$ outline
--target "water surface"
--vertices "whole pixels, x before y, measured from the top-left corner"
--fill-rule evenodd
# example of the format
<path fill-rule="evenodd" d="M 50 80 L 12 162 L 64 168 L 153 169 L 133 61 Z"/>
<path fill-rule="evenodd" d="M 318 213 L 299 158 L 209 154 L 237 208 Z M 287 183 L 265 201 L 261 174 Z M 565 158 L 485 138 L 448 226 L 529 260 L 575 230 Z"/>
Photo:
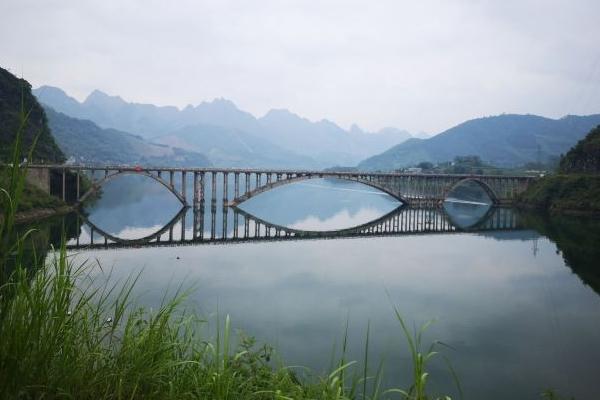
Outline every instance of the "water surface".
<path fill-rule="evenodd" d="M 580 399 L 599 398 L 600 326 L 600 284 L 599 255 L 600 222 L 567 217 L 550 219 L 536 215 L 520 214 L 513 210 L 491 211 L 484 198 L 470 198 L 468 203 L 448 202 L 442 211 L 425 211 L 418 221 L 419 233 L 367 234 L 360 236 L 310 240 L 293 239 L 226 242 L 221 246 L 210 246 L 211 238 L 233 238 L 234 211 L 207 203 L 202 211 L 203 225 L 200 232 L 194 232 L 194 210 L 185 210 L 186 222 L 174 221 L 172 232 L 174 238 L 201 236 L 204 244 L 184 246 L 144 246 L 76 251 L 78 259 L 97 259 L 105 267 L 112 267 L 112 280 L 124 279 L 132 273 L 143 270 L 136 294 L 140 302 L 150 306 L 158 306 L 166 290 L 182 282 L 193 283 L 197 289 L 189 300 L 206 316 L 230 314 L 235 326 L 276 347 L 287 364 L 302 365 L 321 371 L 328 369 L 333 347 L 341 343 L 346 322 L 349 327 L 349 357 L 361 360 L 367 324 L 371 323 L 371 358 L 373 371 L 381 358 L 385 358 L 385 384 L 407 387 L 411 373 L 408 350 L 392 308 L 392 302 L 412 326 L 435 318 L 425 340 L 439 339 L 453 348 L 444 350 L 459 375 L 466 399 L 536 399 L 545 387 Z M 392 212 L 402 205 L 389 196 L 360 184 L 330 180 L 313 180 L 282 187 L 260 195 L 241 205 L 243 211 L 276 225 L 309 231 L 326 231 L 361 225 Z M 104 188 L 103 197 L 85 212 L 87 220 L 108 233 L 122 238 L 138 238 L 157 232 L 180 211 L 181 206 L 173 196 L 157 184 L 132 176 L 112 181 Z M 431 364 L 432 389 L 458 396 L 446 365 L 440 361 Z M 90 227 L 84 224 L 80 228 L 70 215 L 71 243 L 89 243 Z M 434 222 L 443 217 L 453 230 L 443 233 Z M 169 231 L 164 232 L 160 242 L 168 242 Z M 99 235 L 96 243 L 104 243 Z"/>

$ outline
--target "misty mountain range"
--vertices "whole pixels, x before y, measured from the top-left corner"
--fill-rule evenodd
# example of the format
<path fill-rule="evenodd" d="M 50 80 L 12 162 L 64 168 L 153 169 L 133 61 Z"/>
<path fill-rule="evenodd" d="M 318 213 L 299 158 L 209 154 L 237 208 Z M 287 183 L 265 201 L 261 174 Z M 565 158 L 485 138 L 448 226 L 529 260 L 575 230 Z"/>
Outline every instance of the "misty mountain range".
<path fill-rule="evenodd" d="M 327 120 L 313 122 L 284 109 L 271 110 L 261 118 L 239 109 L 229 100 L 219 99 L 180 109 L 170 106 L 130 103 L 117 96 L 110 96 L 96 89 L 81 103 L 56 87 L 42 86 L 32 92 L 48 110 L 50 127 L 66 154 L 79 160 L 101 159 L 131 163 L 194 165 L 211 165 L 223 167 L 324 168 L 335 166 L 356 166 L 362 170 L 392 170 L 412 166 L 424 161 L 436 163 L 453 160 L 457 156 L 476 155 L 486 162 L 497 166 L 512 167 L 538 161 L 545 162 L 566 152 L 600 122 L 600 114 L 585 116 L 567 116 L 557 120 L 533 115 L 506 114 L 469 120 L 430 138 L 412 137 L 408 132 L 394 128 L 387 128 L 375 133 L 367 133 L 354 124 L 348 131 Z"/>
<path fill-rule="evenodd" d="M 57 111 L 74 118 L 88 120 L 105 129 L 114 129 L 136 135 L 147 140 L 205 154 L 215 166 L 284 167 L 321 168 L 336 165 L 355 165 L 366 157 L 379 153 L 412 137 L 408 132 L 393 128 L 387 128 L 377 133 L 367 133 L 355 126 L 348 132 L 328 120 L 312 122 L 285 110 L 272 110 L 261 118 L 256 118 L 251 114 L 237 108 L 231 101 L 220 99 L 181 109 L 169 106 L 156 106 L 149 104 L 129 103 L 117 96 L 110 96 L 98 90 L 91 93 L 83 102 L 79 102 L 57 87 L 43 86 L 33 91 L 40 102 Z"/>
<path fill-rule="evenodd" d="M 54 110 L 48 106 L 44 106 L 50 130 L 59 147 L 69 158 L 69 162 L 89 164 L 130 164 L 184 166 L 210 166 L 211 164 L 207 157 L 203 154 L 166 145 L 149 142 L 138 136 L 110 128 L 105 129 L 101 128 L 91 121 L 73 118 Z"/>
<path fill-rule="evenodd" d="M 390 170 L 407 167 L 424 161 L 433 163 L 451 161 L 457 156 L 476 155 L 486 162 L 496 166 L 507 167 L 519 166 L 529 162 L 538 162 L 546 163 L 566 152 L 595 127 L 600 124 L 600 114 L 585 116 L 575 116 L 571 115 L 558 119 L 553 119 L 532 115 L 505 114 L 497 116 L 480 118 L 467 121 L 428 139 L 411 139 L 399 144 L 380 154 L 369 158 L 359 163 L 358 168 L 366 170 Z"/>

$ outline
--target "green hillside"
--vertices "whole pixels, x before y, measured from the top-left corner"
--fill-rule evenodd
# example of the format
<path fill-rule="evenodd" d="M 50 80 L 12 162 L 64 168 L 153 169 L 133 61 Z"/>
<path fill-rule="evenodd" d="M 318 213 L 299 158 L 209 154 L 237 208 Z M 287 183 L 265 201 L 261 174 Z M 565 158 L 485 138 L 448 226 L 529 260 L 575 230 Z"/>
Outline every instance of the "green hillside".
<path fill-rule="evenodd" d="M 556 158 L 574 145 L 594 127 L 600 123 L 600 114 L 587 116 L 568 116 L 556 120 L 533 115 L 507 115 L 509 114 L 470 120 L 445 131 L 429 139 L 412 139 L 393 147 L 385 152 L 365 160 L 359 164 L 359 169 L 374 170 L 391 170 L 415 165 L 421 162 L 429 162 L 436 163 L 450 161 L 459 156 L 473 155 L 478 156 L 485 162 L 498 166 L 512 167 L 535 161 L 548 162 L 552 157 Z"/>
<path fill-rule="evenodd" d="M 600 125 L 594 129 L 565 155 L 561 159 L 559 173 L 539 180 L 530 186 L 526 192 L 521 196 L 521 204 L 524 206 L 548 210 L 554 212 L 567 212 L 600 214 Z"/>
<path fill-rule="evenodd" d="M 23 109 L 28 115 L 26 126 L 23 130 L 23 142 L 21 158 L 26 157 L 35 137 L 39 135 L 32 161 L 40 163 L 61 163 L 66 158 L 54 140 L 47 125 L 47 120 L 43 109 L 32 94 L 30 85 L 27 81 L 18 78 L 5 69 L 0 68 L 0 162 L 9 162 L 10 154 L 15 136 L 21 124 L 21 113 Z"/>
<path fill-rule="evenodd" d="M 594 129 L 561 159 L 560 164 L 560 169 L 561 173 L 570 174 L 574 173 L 583 174 L 600 174 L 600 125 Z"/>

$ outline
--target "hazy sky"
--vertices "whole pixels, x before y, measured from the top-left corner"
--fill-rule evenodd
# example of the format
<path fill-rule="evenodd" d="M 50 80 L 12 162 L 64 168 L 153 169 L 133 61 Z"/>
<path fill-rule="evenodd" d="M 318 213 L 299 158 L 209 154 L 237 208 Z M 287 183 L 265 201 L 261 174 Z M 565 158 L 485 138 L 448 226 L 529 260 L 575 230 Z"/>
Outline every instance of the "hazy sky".
<path fill-rule="evenodd" d="M 327 118 L 347 128 L 353 122 L 372 130 L 387 126 L 436 133 L 469 118 L 504 113 L 533 113 L 552 117 L 600 112 L 600 1 L 596 0 L 398 1 L 295 1 L 273 0 L 232 1 L 104 0 L 86 1 L 0 0 L 0 65 L 29 80 L 35 86 L 46 84 L 60 87 L 81 100 L 95 88 L 131 101 L 182 106 L 225 96 L 240 107 L 260 117 L 271 108 L 287 108 L 312 120 Z"/>

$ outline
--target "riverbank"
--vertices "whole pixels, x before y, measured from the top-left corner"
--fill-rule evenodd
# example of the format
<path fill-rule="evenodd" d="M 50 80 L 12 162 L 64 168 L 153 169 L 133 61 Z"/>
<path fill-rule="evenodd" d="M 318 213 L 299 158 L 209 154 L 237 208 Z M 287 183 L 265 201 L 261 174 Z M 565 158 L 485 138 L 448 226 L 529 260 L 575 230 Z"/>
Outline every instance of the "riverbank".
<path fill-rule="evenodd" d="M 530 187 L 521 195 L 517 204 L 518 208 L 542 210 L 552 214 L 585 215 L 600 217 L 600 176 L 593 175 L 560 174 L 545 177 L 532 183 Z"/>
<path fill-rule="evenodd" d="M 69 205 L 57 198 L 47 193 L 26 181 L 23 184 L 23 191 L 17 204 L 17 209 L 13 219 L 17 223 L 29 222 L 39 219 L 65 214 L 74 210 L 74 207 Z M 8 171 L 0 171 L 0 189 L 8 190 L 9 184 Z M 0 223 L 3 216 L 0 214 Z"/>
<path fill-rule="evenodd" d="M 15 223 L 21 224 L 38 220 L 44 219 L 55 216 L 59 216 L 67 214 L 70 212 L 74 211 L 74 207 L 72 206 L 65 205 L 60 207 L 54 208 L 41 208 L 33 209 L 26 211 L 18 212 L 15 216 Z M 0 215 L 0 223 L 2 217 Z"/>

